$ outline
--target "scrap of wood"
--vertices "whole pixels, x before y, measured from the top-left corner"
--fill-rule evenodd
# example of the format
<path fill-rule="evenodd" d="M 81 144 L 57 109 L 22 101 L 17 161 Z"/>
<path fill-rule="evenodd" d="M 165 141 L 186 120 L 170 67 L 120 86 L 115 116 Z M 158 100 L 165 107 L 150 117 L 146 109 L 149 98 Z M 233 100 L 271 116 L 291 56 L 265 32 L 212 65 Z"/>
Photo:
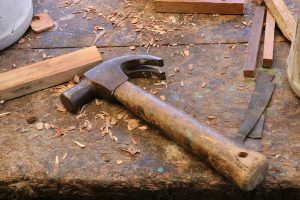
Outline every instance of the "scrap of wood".
<path fill-rule="evenodd" d="M 296 94 L 300 97 L 300 76 L 299 78 L 300 70 L 300 18 L 298 18 L 297 27 L 296 33 L 294 39 L 293 39 L 291 48 L 287 62 L 288 69 L 287 70 L 287 74 L 290 85 Z"/>
<path fill-rule="evenodd" d="M 244 7 L 245 1 L 243 0 L 154 0 L 155 8 L 156 11 L 159 12 L 181 13 L 203 13 L 224 14 L 243 14 L 244 12 Z"/>
<path fill-rule="evenodd" d="M 265 30 L 264 42 L 263 55 L 263 67 L 268 67 L 268 68 L 272 67 L 273 59 L 274 40 L 275 28 L 275 20 L 272 15 L 268 10 L 267 12 Z"/>
<path fill-rule="evenodd" d="M 259 49 L 260 43 L 263 27 L 265 15 L 265 7 L 263 6 L 256 6 L 255 8 L 253 22 L 251 29 L 251 31 L 248 43 L 248 51 L 246 61 L 246 63 L 244 67 L 244 76 L 247 77 L 253 78 L 255 77 L 255 73 L 257 62 L 258 53 Z"/>
<path fill-rule="evenodd" d="M 69 81 L 73 79 L 75 75 L 82 76 L 84 72 L 88 70 L 101 62 L 102 58 L 99 52 L 95 46 L 91 47 L 60 56 L 53 58 L 27 66 L 3 73 L 0 74 L 0 99 L 7 100 L 13 99 L 22 96 L 47 88 Z"/>
<path fill-rule="evenodd" d="M 41 33 L 41 32 L 49 30 L 54 27 L 54 23 L 52 19 L 47 12 L 45 12 L 43 13 L 35 14 L 31 23 L 31 27 L 33 31 L 37 33 Z"/>
<path fill-rule="evenodd" d="M 282 32 L 285 37 L 289 40 L 292 41 L 296 28 L 296 23 L 294 18 L 290 11 L 288 9 L 286 5 L 283 0 L 264 0 L 265 3 L 268 9 L 274 18 L 278 26 Z"/>

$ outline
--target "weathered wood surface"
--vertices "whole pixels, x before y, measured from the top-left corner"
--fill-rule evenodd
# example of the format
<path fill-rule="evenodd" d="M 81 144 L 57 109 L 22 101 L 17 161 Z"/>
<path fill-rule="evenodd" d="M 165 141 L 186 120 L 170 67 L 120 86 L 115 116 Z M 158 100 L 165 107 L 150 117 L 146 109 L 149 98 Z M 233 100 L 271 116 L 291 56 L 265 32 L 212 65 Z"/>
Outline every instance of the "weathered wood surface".
<path fill-rule="evenodd" d="M 214 16 L 211 14 L 201 14 L 189 15 L 177 14 L 155 13 L 154 8 L 153 0 L 143 0 L 136 3 L 124 4 L 119 0 L 103 1 L 87 0 L 81 1 L 81 4 L 73 4 L 65 8 L 58 9 L 60 4 L 58 0 L 38 1 L 36 0 L 34 4 L 34 13 L 43 12 L 45 8 L 49 11 L 50 16 L 55 20 L 56 27 L 50 31 L 43 33 L 42 37 L 31 32 L 27 33 L 32 41 L 17 46 L 17 48 L 24 48 L 28 47 L 33 48 L 83 47 L 92 45 L 95 37 L 93 30 L 93 25 L 101 26 L 106 29 L 106 34 L 95 44 L 98 46 L 108 46 L 106 47 L 121 46 L 140 45 L 148 42 L 152 39 L 158 39 L 154 42 L 159 45 L 174 44 L 186 44 L 227 43 L 248 42 L 248 38 L 251 30 L 250 26 L 245 26 L 242 22 L 248 22 L 252 20 L 251 14 L 253 11 L 249 4 L 245 6 L 245 16 L 240 16 L 228 15 Z M 95 6 L 99 15 L 90 13 L 85 15 L 89 18 L 89 20 L 83 18 L 85 10 L 89 6 Z M 289 7 L 295 14 L 299 6 L 296 0 L 286 0 Z M 145 25 L 140 32 L 134 31 L 139 23 Z M 159 26 L 161 30 L 166 31 L 166 34 L 161 34 L 153 26 Z M 119 14 L 115 21 L 108 17 Z M 131 22 L 136 16 L 139 22 L 135 24 Z M 277 36 L 277 40 L 286 40 L 281 36 Z"/>
<path fill-rule="evenodd" d="M 254 191 L 248 193 L 242 192 L 219 175 L 203 162 L 183 150 L 161 134 L 159 130 L 151 127 L 147 130 L 128 131 L 127 124 L 124 120 L 113 126 L 113 135 L 118 136 L 118 144 L 110 139 L 109 136 L 101 137 L 100 128 L 104 123 L 101 119 L 95 119 L 95 115 L 101 111 L 105 111 L 115 117 L 122 111 L 131 118 L 136 118 L 122 106 L 111 102 L 105 102 L 97 107 L 93 101 L 85 110 L 87 116 L 81 119 L 66 113 L 59 112 L 55 105 L 60 103 L 58 96 L 66 87 L 57 87 L 41 91 L 0 105 L 0 113 L 12 112 L 5 117 L 0 118 L 0 199 L 8 199 L 38 197 L 45 199 L 63 198 L 70 199 L 128 199 L 128 195 L 133 199 L 273 199 L 296 199 L 300 194 L 300 181 L 299 164 L 300 156 L 299 135 L 300 101 L 291 90 L 287 81 L 285 64 L 289 49 L 289 44 L 281 41 L 277 32 L 273 68 L 266 71 L 276 72 L 275 81 L 278 85 L 266 114 L 266 122 L 262 140 L 263 152 L 270 161 L 270 167 L 265 181 Z M 171 39 L 162 34 L 160 43 L 180 43 L 185 45 L 154 47 L 149 48 L 149 53 L 163 57 L 165 61 L 165 67 L 168 74 L 175 74 L 167 78 L 168 87 L 152 85 L 156 81 L 141 80 L 134 82 L 150 91 L 162 88 L 156 95 L 165 95 L 166 101 L 187 112 L 198 120 L 211 126 L 231 137 L 237 132 L 245 114 L 255 81 L 243 78 L 242 67 L 246 59 L 247 46 L 243 43 L 234 43 L 241 40 L 247 43 L 249 28 L 240 29 L 233 27 L 232 15 L 215 17 L 203 15 L 197 15 L 186 20 L 198 26 L 189 25 L 187 30 L 175 30 Z M 82 19 L 81 15 L 65 21 L 67 25 L 64 30 L 41 33 L 38 39 L 29 31 L 31 40 L 0 52 L 0 71 L 4 72 L 13 69 L 14 64 L 18 67 L 43 59 L 42 53 L 55 56 L 74 51 L 78 48 L 61 48 L 39 49 L 46 47 L 76 47 L 89 46 L 94 39 L 91 21 Z M 114 28 L 98 41 L 97 46 L 104 45 L 100 49 L 105 59 L 134 52 L 127 45 L 140 44 L 141 40 L 132 40 L 130 44 L 126 39 L 135 32 L 129 27 L 126 34 L 122 36 L 119 28 Z M 204 36 L 206 41 L 213 42 L 221 39 L 223 34 L 235 44 L 201 44 L 189 46 L 189 56 L 183 56 L 175 53 L 187 49 L 187 45 L 201 38 L 200 34 L 196 35 L 190 34 L 195 31 L 208 33 Z M 175 18 L 189 18 L 189 15 L 155 14 L 153 10 L 149 9 L 150 1 L 133 1 L 132 5 L 140 8 L 133 13 L 142 11 L 145 6 L 147 16 L 153 15 L 157 19 L 163 20 Z M 54 129 L 36 131 L 35 127 L 26 123 L 26 117 L 37 116 L 40 121 L 53 124 L 64 132 L 64 136 L 57 136 Z M 63 15 L 57 7 L 59 1 L 35 1 L 35 9 L 41 11 L 45 9 L 57 12 L 57 19 Z M 137 143 L 136 147 L 142 151 L 134 157 L 119 149 L 120 145 L 131 143 L 132 137 Z M 110 8 L 117 8 L 121 3 L 117 1 L 94 1 L 96 5 L 106 5 Z M 83 125 L 85 120 L 89 120 L 93 126 L 92 130 L 81 133 L 78 128 Z M 87 146 L 83 150 L 74 144 L 75 139 Z M 147 48 L 136 48 L 135 53 L 147 53 Z M 292 9 L 297 9 L 295 1 L 289 1 Z M 72 126 L 76 126 L 76 130 L 72 132 L 65 130 Z M 108 26 L 107 22 L 99 21 L 98 25 Z M 122 159 L 123 163 L 119 165 L 115 164 L 117 159 Z M 123 47 L 106 47 L 114 43 Z M 246 34 L 241 38 L 239 34 L 247 29 Z M 179 67 L 181 71 L 174 73 L 174 67 Z M 59 159 L 59 165 L 55 165 L 56 155 Z M 65 152 L 69 153 L 66 159 L 62 160 Z M 244 22 L 244 17 L 233 18 Z M 193 70 L 189 71 L 189 64 L 193 64 Z M 155 33 L 149 32 L 150 36 L 157 37 Z M 262 50 L 258 59 L 262 62 Z M 69 8 L 64 8 L 66 13 Z M 208 25 L 206 30 L 203 25 Z M 183 81 L 184 87 L 180 86 Z"/>

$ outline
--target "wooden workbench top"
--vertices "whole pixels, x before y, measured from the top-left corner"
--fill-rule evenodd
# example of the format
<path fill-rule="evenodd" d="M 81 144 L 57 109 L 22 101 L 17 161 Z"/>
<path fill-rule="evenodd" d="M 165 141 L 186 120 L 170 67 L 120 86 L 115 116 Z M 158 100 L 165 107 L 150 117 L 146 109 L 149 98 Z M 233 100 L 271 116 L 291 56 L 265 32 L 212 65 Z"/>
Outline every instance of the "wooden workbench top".
<path fill-rule="evenodd" d="M 254 142 L 262 144 L 262 152 L 271 161 L 266 180 L 253 192 L 242 192 L 200 160 L 187 152 L 164 136 L 155 128 L 128 130 L 125 115 L 129 119 L 138 119 L 119 104 L 105 101 L 93 102 L 87 106 L 81 116 L 75 116 L 61 111 L 59 96 L 70 84 L 61 85 L 13 100 L 0 105 L 0 113 L 11 112 L 0 119 L 0 199 L 9 199 L 35 197 L 47 198 L 90 199 L 105 198 L 116 199 L 142 199 L 294 199 L 300 195 L 300 141 L 300 101 L 289 87 L 286 75 L 286 60 L 290 45 L 277 30 L 273 68 L 266 71 L 276 73 L 275 83 L 277 84 L 273 97 L 267 111 L 263 139 Z M 243 77 L 243 68 L 246 57 L 248 39 L 250 31 L 249 23 L 252 19 L 252 5 L 247 3 L 245 16 L 227 16 L 175 14 L 156 14 L 151 0 L 123 1 L 119 0 L 107 1 L 94 0 L 68 1 L 48 0 L 50 1 L 34 1 L 34 9 L 36 13 L 47 10 L 57 24 L 54 29 L 37 35 L 29 30 L 25 35 L 24 41 L 0 53 L 0 73 L 38 61 L 48 57 L 60 55 L 91 45 L 96 37 L 94 31 L 99 33 L 103 27 L 106 32 L 96 43 L 105 60 L 118 56 L 133 53 L 149 53 L 164 58 L 168 77 L 164 84 L 154 80 L 137 80 L 136 83 L 148 91 L 157 91 L 156 96 L 164 96 L 167 102 L 187 112 L 198 120 L 215 128 L 230 138 L 235 134 L 243 120 L 254 86 L 254 81 Z M 104 120 L 98 117 L 102 110 L 115 119 L 123 115 L 112 128 L 112 133 L 117 139 L 117 143 L 108 136 L 102 136 L 100 128 L 104 125 Z M 35 124 L 27 124 L 26 119 L 33 116 L 50 127 L 37 130 Z M 297 0 L 287 0 L 288 6 L 295 13 L 298 9 Z M 140 151 L 134 155 L 122 150 L 129 145 Z M 74 141 L 84 144 L 85 148 L 78 147 Z M 140 121 L 140 126 L 148 126 L 144 122 Z"/>

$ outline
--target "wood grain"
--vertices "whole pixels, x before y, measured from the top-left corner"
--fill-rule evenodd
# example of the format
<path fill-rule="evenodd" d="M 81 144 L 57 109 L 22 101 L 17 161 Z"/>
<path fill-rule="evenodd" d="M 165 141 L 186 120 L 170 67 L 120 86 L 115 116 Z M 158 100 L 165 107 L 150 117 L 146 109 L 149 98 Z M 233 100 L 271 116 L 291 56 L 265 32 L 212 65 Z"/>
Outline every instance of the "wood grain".
<path fill-rule="evenodd" d="M 257 62 L 258 53 L 259 49 L 260 43 L 263 27 L 265 15 L 265 7 L 263 6 L 256 6 L 255 8 L 253 22 L 251 30 L 250 37 L 248 43 L 248 51 L 246 61 L 244 68 L 244 76 L 246 77 L 253 78 L 255 77 L 255 73 Z"/>
<path fill-rule="evenodd" d="M 102 58 L 96 47 L 90 47 L 81 50 L 57 57 L 53 58 L 40 62 L 27 66 L 23 67 L 7 72 L 0 74 L 0 100 L 7 100 L 19 97 L 43 89 L 63 83 L 69 81 L 73 79 L 75 75 L 81 76 L 83 73 L 92 67 L 101 62 Z"/>
<path fill-rule="evenodd" d="M 267 12 L 265 30 L 264 42 L 263 55 L 263 67 L 267 67 L 268 68 L 272 67 L 273 59 L 274 42 L 275 28 L 275 20 L 272 15 L 268 10 Z"/>
<path fill-rule="evenodd" d="M 244 12 L 244 4 L 245 4 L 244 0 L 155 0 L 154 2 L 155 6 L 155 10 L 158 12 L 184 13 L 203 13 L 224 14 L 243 14 Z"/>
<path fill-rule="evenodd" d="M 274 17 L 277 24 L 280 29 L 285 37 L 289 40 L 292 41 L 296 27 L 296 23 L 294 18 L 290 11 L 288 9 L 286 5 L 283 0 L 264 0 L 265 3 L 267 7 L 271 13 L 273 17 Z"/>
<path fill-rule="evenodd" d="M 287 63 L 288 67 L 287 74 L 290 85 L 296 94 L 300 97 L 300 76 L 299 78 L 300 70 L 300 21 L 298 17 L 298 21 L 296 33 L 293 41 Z"/>

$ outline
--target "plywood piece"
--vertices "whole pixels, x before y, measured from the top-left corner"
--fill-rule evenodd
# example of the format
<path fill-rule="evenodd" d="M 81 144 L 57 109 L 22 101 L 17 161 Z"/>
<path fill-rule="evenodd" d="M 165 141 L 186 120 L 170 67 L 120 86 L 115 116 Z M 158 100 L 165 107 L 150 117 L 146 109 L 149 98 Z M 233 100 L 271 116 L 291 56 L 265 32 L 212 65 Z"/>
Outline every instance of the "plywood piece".
<path fill-rule="evenodd" d="M 0 100 L 8 100 L 32 93 L 36 91 L 40 90 L 63 83 L 69 81 L 73 79 L 75 75 L 82 76 L 84 72 L 102 61 L 102 58 L 99 52 L 95 46 L 91 47 L 53 58 L 40 62 L 27 66 L 23 67 L 7 72 L 0 74 Z"/>
<path fill-rule="evenodd" d="M 265 3 L 268 9 L 271 13 L 275 20 L 278 26 L 282 32 L 285 37 L 289 40 L 292 41 L 296 28 L 296 23 L 294 18 L 292 14 L 288 9 L 286 5 L 283 0 L 264 0 Z"/>
<path fill-rule="evenodd" d="M 265 7 L 263 6 L 256 6 L 255 8 L 253 22 L 251 29 L 251 31 L 248 44 L 248 51 L 246 61 L 244 68 L 244 75 L 245 77 L 254 78 L 255 76 L 255 72 L 257 64 L 257 60 L 260 43 L 263 27 L 265 15 Z"/>
<path fill-rule="evenodd" d="M 274 42 L 275 26 L 275 20 L 272 15 L 268 10 L 267 12 L 265 30 L 264 42 L 263 55 L 263 67 L 267 67 L 268 68 L 272 67 L 273 59 Z"/>
<path fill-rule="evenodd" d="M 204 13 L 225 14 L 243 14 L 244 12 L 244 4 L 245 4 L 244 0 L 154 0 L 155 8 L 156 12 L 161 12 L 182 13 Z"/>
<path fill-rule="evenodd" d="M 31 27 L 33 31 L 37 33 L 41 33 L 41 32 L 49 30 L 54 27 L 54 23 L 52 19 L 47 12 L 43 13 L 35 14 L 31 23 Z"/>

